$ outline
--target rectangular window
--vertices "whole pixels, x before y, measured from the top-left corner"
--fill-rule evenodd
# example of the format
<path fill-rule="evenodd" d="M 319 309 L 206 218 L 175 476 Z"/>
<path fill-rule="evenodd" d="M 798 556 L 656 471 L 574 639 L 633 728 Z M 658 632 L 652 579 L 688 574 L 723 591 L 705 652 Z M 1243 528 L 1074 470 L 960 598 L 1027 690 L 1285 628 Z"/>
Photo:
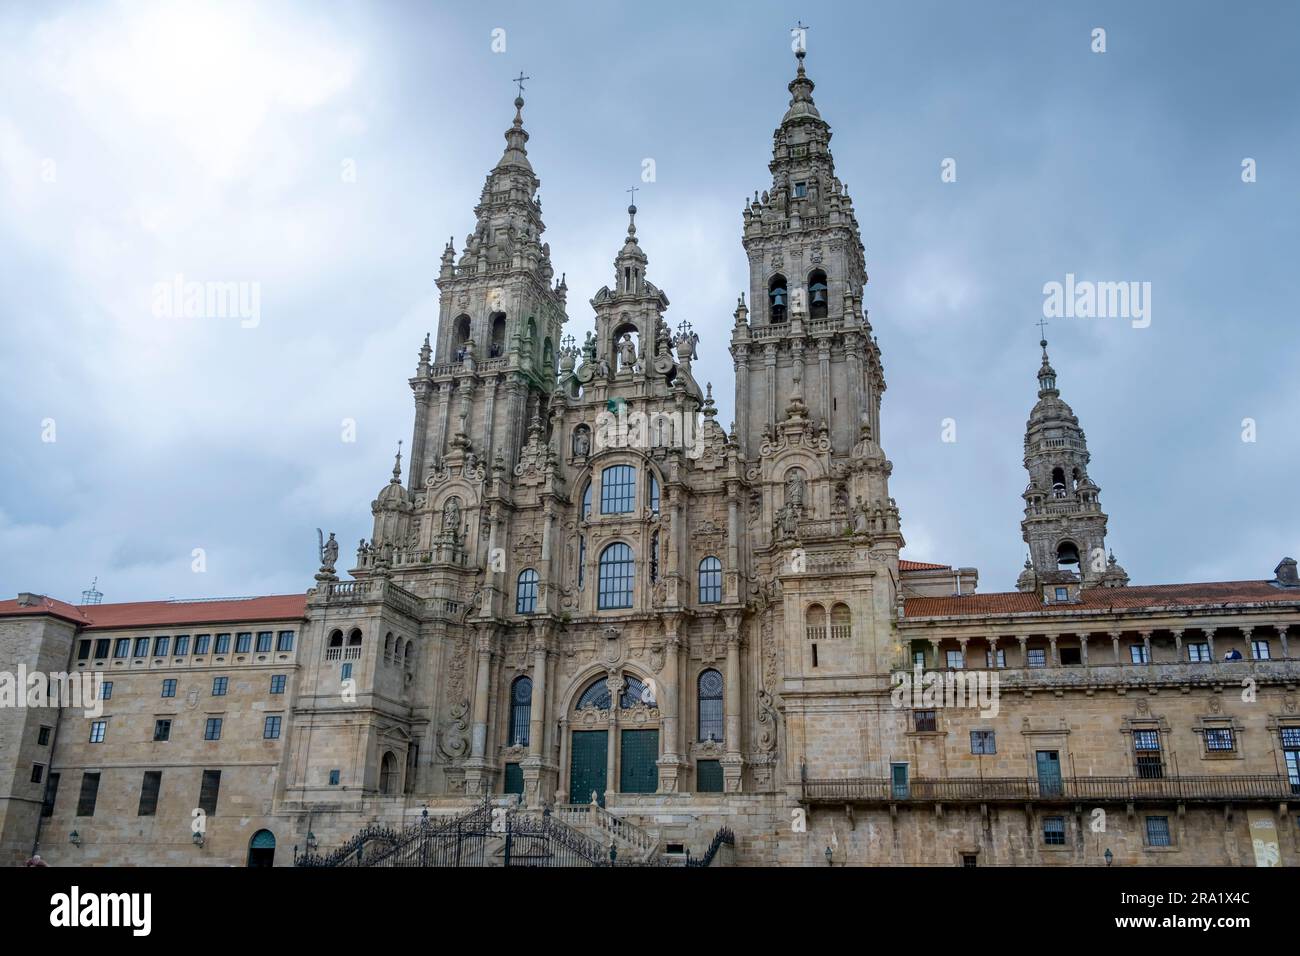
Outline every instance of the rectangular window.
<path fill-rule="evenodd" d="M 153 740 L 156 742 L 164 742 L 169 740 L 172 723 L 171 719 L 156 719 Z"/>
<path fill-rule="evenodd" d="M 1005 649 L 998 649 L 996 653 L 996 668 L 1005 668 Z M 990 651 L 986 651 L 985 656 L 986 667 L 990 668 L 994 667 L 994 659 Z"/>
<path fill-rule="evenodd" d="M 274 636 L 273 632 L 258 632 L 256 644 L 256 653 L 270 653 L 273 648 L 273 642 Z"/>
<path fill-rule="evenodd" d="M 41 726 L 38 732 L 38 745 L 43 746 L 47 746 L 50 740 L 52 728 L 48 726 Z"/>
<path fill-rule="evenodd" d="M 140 637 L 135 640 L 135 650 L 133 656 L 138 658 L 148 656 L 150 643 L 149 637 Z"/>
<path fill-rule="evenodd" d="M 228 633 L 216 635 L 216 639 L 214 653 L 222 655 L 229 653 L 231 635 Z"/>
<path fill-rule="evenodd" d="M 100 780 L 100 774 L 96 772 L 88 772 L 83 774 L 76 815 L 81 816 L 94 816 Z"/>
<path fill-rule="evenodd" d="M 188 656 L 189 650 L 190 635 L 176 635 L 175 640 L 174 655 L 178 657 Z"/>
<path fill-rule="evenodd" d="M 995 731 L 991 730 L 970 731 L 971 753 L 975 755 L 996 754 L 996 746 Z"/>
<path fill-rule="evenodd" d="M 924 650 L 913 650 L 913 661 L 914 667 L 925 668 L 926 664 L 926 656 Z"/>
<path fill-rule="evenodd" d="M 796 182 L 794 185 L 794 198 L 804 198 L 807 194 L 807 182 Z"/>
<path fill-rule="evenodd" d="M 1075 666 L 1081 664 L 1081 649 L 1077 647 L 1064 647 L 1059 649 L 1059 658 L 1061 666 Z"/>
<path fill-rule="evenodd" d="M 221 770 L 205 770 L 203 773 L 199 798 L 199 807 L 209 816 L 216 814 L 220 788 Z"/>
<path fill-rule="evenodd" d="M 111 700 L 113 688 L 113 681 L 103 681 L 101 685 L 101 699 L 106 701 Z"/>
<path fill-rule="evenodd" d="M 222 718 L 216 717 L 212 717 L 206 719 L 204 739 L 210 741 L 220 740 L 222 727 Z"/>
<path fill-rule="evenodd" d="M 347 680 L 351 679 L 353 671 L 353 665 L 350 661 L 342 664 L 340 678 L 342 680 Z"/>
<path fill-rule="evenodd" d="M 964 665 L 962 652 L 959 650 L 950 650 L 946 650 L 946 657 L 947 667 L 951 669 L 961 669 Z"/>
<path fill-rule="evenodd" d="M 1064 587 L 1057 587 L 1055 590 L 1055 600 L 1059 602 L 1064 602 L 1068 601 L 1068 589 Z"/>
<path fill-rule="evenodd" d="M 1131 662 L 1135 664 L 1144 664 L 1148 663 L 1148 650 L 1145 644 L 1134 644 L 1130 646 L 1130 652 Z"/>
<path fill-rule="evenodd" d="M 111 639 L 97 639 L 95 642 L 95 650 L 94 657 L 97 659 L 104 659 L 109 656 L 111 645 Z"/>
<path fill-rule="evenodd" d="M 237 634 L 236 643 L 236 653 L 247 653 L 251 651 L 252 645 L 252 640 L 253 636 L 251 632 L 243 632 Z"/>
<path fill-rule="evenodd" d="M 1046 662 L 1045 653 L 1045 649 L 1041 648 L 1032 648 L 1027 650 L 1027 663 L 1030 668 L 1040 668 L 1045 666 Z"/>
<path fill-rule="evenodd" d="M 1167 847 L 1171 845 L 1171 840 L 1168 817 L 1164 816 L 1147 816 L 1145 820 L 1147 841 L 1148 845 L 1154 847 Z"/>
<path fill-rule="evenodd" d="M 39 783 L 42 781 L 44 772 L 44 766 L 41 764 L 33 764 L 30 779 L 30 783 Z"/>
<path fill-rule="evenodd" d="M 1268 640 L 1255 640 L 1251 642 L 1251 648 L 1252 658 L 1256 660 L 1270 660 L 1270 650 Z"/>
<path fill-rule="evenodd" d="M 144 771 L 137 816 L 154 816 L 156 812 L 162 775 L 161 771 Z"/>
<path fill-rule="evenodd" d="M 272 675 L 271 679 L 270 694 L 283 694 L 285 690 L 287 675 Z"/>
<path fill-rule="evenodd" d="M 1232 728 L 1224 727 L 1217 728 L 1206 728 L 1204 734 L 1207 752 L 1232 752 L 1235 748 L 1234 732 Z"/>
<path fill-rule="evenodd" d="M 1137 777 L 1147 779 L 1163 778 L 1163 769 L 1161 749 L 1158 730 L 1134 730 L 1133 735 L 1136 763 Z"/>
<path fill-rule="evenodd" d="M 160 636 L 155 638 L 154 645 L 154 657 L 162 657 L 168 654 L 170 647 L 170 636 Z"/>
<path fill-rule="evenodd" d="M 172 698 L 176 696 L 177 679 L 165 679 L 162 683 L 162 688 L 161 697 L 166 698 Z"/>
<path fill-rule="evenodd" d="M 635 492 L 635 468 L 627 465 L 616 465 L 603 469 L 601 477 L 601 514 L 619 514 L 632 512 L 634 506 Z"/>
<path fill-rule="evenodd" d="M 41 817 L 52 817 L 54 811 L 60 777 L 60 773 L 50 772 L 47 777 L 45 791 L 41 811 Z"/>
<path fill-rule="evenodd" d="M 194 651 L 195 655 L 205 655 L 209 653 L 211 638 L 210 634 L 200 634 L 195 636 Z"/>
<path fill-rule="evenodd" d="M 1066 844 L 1065 820 L 1064 816 L 1045 816 L 1043 820 L 1043 839 L 1045 845 L 1054 846 L 1062 846 Z"/>
<path fill-rule="evenodd" d="M 106 721 L 100 720 L 92 721 L 90 729 L 89 743 L 103 743 L 106 733 Z"/>
<path fill-rule="evenodd" d="M 331 769 L 329 772 L 329 785 L 336 786 L 340 783 L 340 769 Z"/>
<path fill-rule="evenodd" d="M 1208 643 L 1202 642 L 1190 643 L 1187 645 L 1188 655 L 1188 660 L 1194 662 L 1207 662 L 1210 660 Z"/>
<path fill-rule="evenodd" d="M 274 715 L 265 717 L 263 739 L 278 739 L 280 735 L 282 717 L 277 715 Z"/>
<path fill-rule="evenodd" d="M 1300 794 L 1300 727 L 1284 727 L 1279 730 L 1290 787 L 1292 794 Z"/>
<path fill-rule="evenodd" d="M 130 638 L 118 638 L 115 643 L 113 656 L 116 658 L 124 658 L 129 656 L 131 643 Z"/>
<path fill-rule="evenodd" d="M 282 631 L 278 633 L 277 648 L 277 652 L 291 652 L 294 646 L 295 632 L 291 631 Z"/>
<path fill-rule="evenodd" d="M 79 642 L 77 660 L 85 660 L 89 659 L 92 644 L 92 640 L 83 640 Z"/>
<path fill-rule="evenodd" d="M 937 716 L 935 710 L 917 710 L 913 712 L 914 714 L 914 730 L 918 732 L 934 732 L 937 728 Z"/>
<path fill-rule="evenodd" d="M 222 676 L 213 678 L 212 692 L 212 696 L 223 696 L 227 694 L 228 681 L 228 677 Z"/>

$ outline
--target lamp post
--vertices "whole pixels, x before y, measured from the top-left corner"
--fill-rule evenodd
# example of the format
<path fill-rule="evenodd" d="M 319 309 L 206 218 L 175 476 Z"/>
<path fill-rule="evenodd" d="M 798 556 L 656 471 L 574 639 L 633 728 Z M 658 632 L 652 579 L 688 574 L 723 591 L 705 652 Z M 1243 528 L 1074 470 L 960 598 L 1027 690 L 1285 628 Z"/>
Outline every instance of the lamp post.
<path fill-rule="evenodd" d="M 74 829 L 69 836 L 69 840 L 72 845 L 79 847 L 81 844 L 81 837 L 78 831 Z"/>
<path fill-rule="evenodd" d="M 833 866 L 833 852 L 832 848 L 828 845 L 825 849 L 824 853 L 828 866 Z"/>
<path fill-rule="evenodd" d="M 1112 851 L 1108 847 L 1104 853 L 1104 857 L 1107 867 L 1111 866 L 1114 858 Z"/>

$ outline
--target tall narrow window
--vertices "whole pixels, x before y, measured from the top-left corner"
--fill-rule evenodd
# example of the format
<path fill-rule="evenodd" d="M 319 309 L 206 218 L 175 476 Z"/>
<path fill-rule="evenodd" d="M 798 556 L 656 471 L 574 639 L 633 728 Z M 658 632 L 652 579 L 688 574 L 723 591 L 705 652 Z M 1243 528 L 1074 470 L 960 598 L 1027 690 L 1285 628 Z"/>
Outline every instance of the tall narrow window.
<path fill-rule="evenodd" d="M 221 770 L 204 770 L 202 777 L 199 799 L 199 806 L 208 816 L 215 815 L 219 797 L 221 777 Z"/>
<path fill-rule="evenodd" d="M 660 488 L 658 480 L 656 476 L 653 472 L 648 472 L 648 506 L 650 511 L 657 515 L 660 511 Z"/>
<path fill-rule="evenodd" d="M 1300 794 L 1300 727 L 1281 727 L 1280 732 L 1280 738 L 1282 746 L 1290 790 L 1292 794 Z"/>
<path fill-rule="evenodd" d="M 598 565 L 598 609 L 629 608 L 633 606 L 633 586 L 634 564 L 631 548 L 626 544 L 617 542 L 607 547 L 601 554 Z"/>
<path fill-rule="evenodd" d="M 1163 778 L 1163 771 L 1161 748 L 1158 730 L 1134 730 L 1133 735 L 1137 774 L 1138 778 Z"/>
<path fill-rule="evenodd" d="M 633 510 L 635 495 L 635 469 L 628 465 L 616 465 L 603 469 L 601 476 L 601 514 L 618 514 L 629 513 Z"/>
<path fill-rule="evenodd" d="M 699 579 L 698 583 L 699 599 L 701 604 L 721 603 L 722 593 L 722 564 L 716 557 L 710 556 L 703 559 L 699 565 L 698 574 Z"/>
<path fill-rule="evenodd" d="M 811 319 L 819 319 L 826 318 L 828 314 L 828 287 L 825 273 L 821 270 L 815 270 L 810 274 L 808 287 L 809 299 L 809 315 Z"/>
<path fill-rule="evenodd" d="M 511 746 L 528 746 L 530 742 L 529 732 L 531 716 L 531 702 L 533 690 L 533 682 L 529 676 L 520 676 L 511 684 L 511 704 L 508 741 Z"/>
<path fill-rule="evenodd" d="M 581 518 L 585 520 L 590 518 L 592 505 L 592 490 L 591 483 L 589 480 L 584 486 L 581 504 Z"/>
<path fill-rule="evenodd" d="M 153 816 L 156 812 L 162 775 L 161 771 L 145 771 L 142 780 L 142 785 L 137 814 L 139 816 Z"/>
<path fill-rule="evenodd" d="M 88 772 L 83 774 L 76 816 L 94 816 L 100 780 L 100 772 Z"/>
<path fill-rule="evenodd" d="M 723 740 L 724 728 L 723 682 L 720 671 L 709 669 L 702 672 L 698 679 L 699 726 L 698 739 L 702 742 L 712 741 L 719 742 Z"/>
<path fill-rule="evenodd" d="M 538 593 L 538 573 L 533 569 L 526 569 L 519 574 L 517 579 L 516 598 L 516 614 L 530 614 L 535 613 Z"/>
<path fill-rule="evenodd" d="M 781 323 L 786 320 L 787 300 L 788 296 L 785 277 L 778 274 L 769 281 L 769 297 L 770 323 Z"/>

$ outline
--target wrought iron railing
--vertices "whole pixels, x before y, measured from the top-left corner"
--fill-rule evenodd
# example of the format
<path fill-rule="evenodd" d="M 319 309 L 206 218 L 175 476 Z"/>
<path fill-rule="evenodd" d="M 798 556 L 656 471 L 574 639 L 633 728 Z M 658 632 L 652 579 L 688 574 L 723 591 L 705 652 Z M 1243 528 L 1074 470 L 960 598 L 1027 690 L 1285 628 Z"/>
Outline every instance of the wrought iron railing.
<path fill-rule="evenodd" d="M 711 866 L 722 846 L 735 847 L 735 839 L 733 831 L 729 828 L 723 827 L 716 833 L 706 853 L 701 858 L 687 858 L 686 866 L 693 868 L 702 868 Z"/>
<path fill-rule="evenodd" d="M 801 783 L 804 803 L 1009 802 L 1043 802 L 1163 800 L 1181 802 L 1202 802 L 1285 801 L 1300 796 L 1300 784 L 1291 783 L 1285 775 L 1237 775 L 1217 774 L 1153 778 L 1108 776 L 1043 778 L 983 777 L 915 778 L 904 784 L 873 778 L 809 779 Z"/>

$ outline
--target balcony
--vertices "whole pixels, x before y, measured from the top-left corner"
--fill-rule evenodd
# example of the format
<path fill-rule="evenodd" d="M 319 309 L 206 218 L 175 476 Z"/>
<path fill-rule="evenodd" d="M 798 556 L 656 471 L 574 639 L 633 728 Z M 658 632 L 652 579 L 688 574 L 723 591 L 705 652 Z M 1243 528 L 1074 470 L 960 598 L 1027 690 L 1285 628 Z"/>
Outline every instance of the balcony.
<path fill-rule="evenodd" d="M 1034 778 L 963 778 L 913 779 L 906 785 L 895 785 L 883 778 L 810 779 L 803 782 L 801 802 L 808 804 L 840 804 L 1039 803 L 1059 804 L 1113 802 L 1241 803 L 1245 802 L 1270 803 L 1288 802 L 1300 796 L 1300 784 L 1292 784 L 1285 775 L 1236 775 L 1216 774 L 1154 778 L 1122 777 L 1069 777 L 1045 781 Z"/>

